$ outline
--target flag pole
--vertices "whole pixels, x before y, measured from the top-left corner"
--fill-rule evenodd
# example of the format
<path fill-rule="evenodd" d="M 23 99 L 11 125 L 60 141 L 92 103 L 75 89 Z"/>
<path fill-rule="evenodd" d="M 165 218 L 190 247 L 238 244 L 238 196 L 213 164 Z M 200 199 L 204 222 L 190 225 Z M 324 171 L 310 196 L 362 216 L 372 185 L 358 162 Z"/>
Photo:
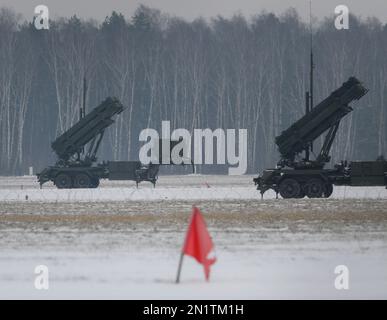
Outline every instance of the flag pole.
<path fill-rule="evenodd" d="M 181 254 L 178 268 L 176 280 L 176 284 L 178 284 L 180 281 L 180 277 L 182 265 L 184 254 L 183 250 L 181 253 Z"/>
<path fill-rule="evenodd" d="M 183 260 L 184 254 L 184 246 L 182 249 L 180 258 L 178 268 L 176 279 L 176 282 L 175 282 L 177 285 L 180 281 L 180 277 Z M 193 205 L 192 207 L 194 210 L 195 206 L 195 205 Z M 192 214 L 191 216 L 191 220 L 190 225 L 192 221 Z M 184 243 L 187 241 L 186 239 Z"/>

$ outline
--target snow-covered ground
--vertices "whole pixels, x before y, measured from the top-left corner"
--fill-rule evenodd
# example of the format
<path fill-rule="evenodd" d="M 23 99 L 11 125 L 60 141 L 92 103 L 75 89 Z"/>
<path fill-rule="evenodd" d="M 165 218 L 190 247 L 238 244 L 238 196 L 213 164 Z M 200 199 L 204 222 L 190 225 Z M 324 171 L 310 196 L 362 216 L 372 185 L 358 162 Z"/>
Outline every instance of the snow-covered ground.
<path fill-rule="evenodd" d="M 0 177 L 0 298 L 51 298 L 198 299 L 341 298 L 387 298 L 387 190 L 383 188 L 336 188 L 332 199 L 275 200 L 273 193 L 267 193 L 262 201 L 252 182 L 252 176 L 235 177 L 223 176 L 161 176 L 155 189 L 149 184 L 141 184 L 139 190 L 130 182 L 104 182 L 98 190 L 57 190 L 51 185 L 45 185 L 41 191 L 33 177 Z M 201 266 L 189 257 L 185 257 L 180 285 L 174 283 L 181 248 L 193 203 L 203 212 L 216 247 L 217 262 L 212 269 L 210 283 L 205 283 Z M 49 269 L 49 290 L 35 290 L 34 285 L 35 277 L 34 270 L 36 265 L 46 265 Z M 349 290 L 336 290 L 334 284 L 337 276 L 334 271 L 337 265 L 346 265 L 349 270 Z"/>
<path fill-rule="evenodd" d="M 100 188 L 95 189 L 67 190 L 59 190 L 51 183 L 46 184 L 40 189 L 35 177 L 0 177 L 0 201 L 11 202 L 15 201 L 42 202 L 61 202 L 134 201 L 187 200 L 191 201 L 200 200 L 221 200 L 225 199 L 242 200 L 253 200 L 260 199 L 260 195 L 255 188 L 253 182 L 254 176 L 189 175 L 185 176 L 162 176 L 159 180 L 155 189 L 150 183 L 143 182 L 137 189 L 134 182 L 115 182 L 103 180 Z M 366 187 L 334 187 L 333 199 L 365 199 L 369 198 L 376 199 L 387 199 L 387 190 L 383 187 L 370 188 Z M 269 191 L 264 194 L 264 199 L 275 199 L 275 192 Z"/>

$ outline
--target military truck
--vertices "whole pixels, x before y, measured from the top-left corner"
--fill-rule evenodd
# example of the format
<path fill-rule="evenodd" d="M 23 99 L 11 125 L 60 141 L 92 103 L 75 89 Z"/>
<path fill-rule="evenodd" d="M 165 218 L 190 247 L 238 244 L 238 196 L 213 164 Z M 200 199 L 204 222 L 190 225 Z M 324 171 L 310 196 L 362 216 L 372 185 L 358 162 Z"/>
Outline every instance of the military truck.
<path fill-rule="evenodd" d="M 342 119 L 354 109 L 348 105 L 353 101 L 361 99 L 368 91 L 358 79 L 352 77 L 310 111 L 275 138 L 281 157 L 275 168 L 264 170 L 262 174 L 253 180 L 262 197 L 267 190 L 271 189 L 285 199 L 306 197 L 313 198 L 328 198 L 332 195 L 334 185 L 363 186 L 387 186 L 387 161 L 382 157 L 375 161 L 342 161 L 331 169 L 325 169 L 326 164 L 331 161 L 330 151 Z M 320 151 L 314 160 L 309 159 L 310 144 L 326 132 L 326 134 Z"/>
<path fill-rule="evenodd" d="M 84 116 L 75 124 L 56 139 L 51 145 L 58 158 L 57 162 L 52 166 L 46 168 L 36 175 L 41 186 L 48 181 L 52 181 L 57 188 L 61 189 L 84 188 L 98 188 L 101 179 L 118 180 L 130 180 L 135 181 L 137 185 L 143 181 L 149 181 L 155 186 L 158 176 L 159 164 L 149 164 L 145 165 L 138 161 L 108 161 L 97 164 L 97 153 L 104 135 L 106 129 L 114 123 L 113 117 L 121 113 L 124 109 L 123 105 L 115 98 L 109 97 L 88 114 Z"/>

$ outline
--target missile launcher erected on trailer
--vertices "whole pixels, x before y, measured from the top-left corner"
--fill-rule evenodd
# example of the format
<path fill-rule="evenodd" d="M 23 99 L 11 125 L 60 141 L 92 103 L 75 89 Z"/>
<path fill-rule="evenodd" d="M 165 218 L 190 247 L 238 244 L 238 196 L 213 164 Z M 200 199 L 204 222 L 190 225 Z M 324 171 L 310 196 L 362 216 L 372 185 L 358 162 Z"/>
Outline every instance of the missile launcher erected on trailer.
<path fill-rule="evenodd" d="M 376 161 L 356 162 L 349 162 L 343 161 L 332 169 L 324 169 L 325 165 L 331 161 L 330 151 L 341 121 L 346 115 L 354 110 L 348 104 L 363 97 L 368 91 L 355 76 L 351 78 L 304 116 L 275 138 L 281 158 L 275 168 L 264 170 L 263 174 L 254 179 L 256 185 L 262 196 L 267 190 L 271 189 L 284 198 L 302 198 L 306 196 L 310 198 L 330 197 L 333 191 L 333 185 L 370 186 L 387 186 L 387 162 L 382 158 Z M 311 143 L 325 133 L 326 133 L 321 149 L 314 160 L 309 160 L 309 150 Z M 301 158 L 305 151 L 305 158 Z"/>
<path fill-rule="evenodd" d="M 97 152 L 104 135 L 106 129 L 114 123 L 113 117 L 121 113 L 125 109 L 117 99 L 109 97 L 88 114 L 83 117 L 74 125 L 55 140 L 52 144 L 52 149 L 57 154 L 58 159 L 55 165 L 46 168 L 37 175 L 40 186 L 51 180 L 59 189 L 84 188 L 95 188 L 99 186 L 100 179 L 121 180 L 135 180 L 137 184 L 142 181 L 148 181 L 156 184 L 159 166 L 155 164 L 144 165 L 138 161 L 110 161 L 97 164 Z"/>

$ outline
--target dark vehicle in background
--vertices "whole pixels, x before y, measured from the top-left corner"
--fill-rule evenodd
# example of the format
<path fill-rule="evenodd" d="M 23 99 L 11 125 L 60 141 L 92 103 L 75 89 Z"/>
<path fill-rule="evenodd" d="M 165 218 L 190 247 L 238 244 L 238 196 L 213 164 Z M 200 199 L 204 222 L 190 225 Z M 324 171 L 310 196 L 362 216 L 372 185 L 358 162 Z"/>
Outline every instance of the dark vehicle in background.
<path fill-rule="evenodd" d="M 106 129 L 114 123 L 113 117 L 119 114 L 125 109 L 118 99 L 109 97 L 88 114 L 84 116 L 76 123 L 55 140 L 52 144 L 52 148 L 58 158 L 57 162 L 52 166 L 46 168 L 37 175 L 40 186 L 51 180 L 59 189 L 83 188 L 98 188 L 101 179 L 118 180 L 130 180 L 135 181 L 137 185 L 143 181 L 148 181 L 155 185 L 158 177 L 159 165 L 153 164 L 145 165 L 138 161 L 110 161 L 97 163 L 97 153 L 104 135 Z"/>
<path fill-rule="evenodd" d="M 346 115 L 354 110 L 348 105 L 355 100 L 362 98 L 368 91 L 357 78 L 352 77 L 318 105 L 274 139 L 282 158 L 274 169 L 266 169 L 261 175 L 254 179 L 255 184 L 261 193 L 262 197 L 267 190 L 271 189 L 285 199 L 294 198 L 302 198 L 306 196 L 310 198 L 328 198 L 332 195 L 334 185 L 363 186 L 387 186 L 387 162 L 382 156 L 376 161 L 355 161 L 351 162 L 343 161 L 332 169 L 325 169 L 325 165 L 331 161 L 330 151 L 341 121 Z M 324 133 L 326 133 L 321 149 L 314 160 L 309 160 L 309 152 L 311 144 Z"/>

